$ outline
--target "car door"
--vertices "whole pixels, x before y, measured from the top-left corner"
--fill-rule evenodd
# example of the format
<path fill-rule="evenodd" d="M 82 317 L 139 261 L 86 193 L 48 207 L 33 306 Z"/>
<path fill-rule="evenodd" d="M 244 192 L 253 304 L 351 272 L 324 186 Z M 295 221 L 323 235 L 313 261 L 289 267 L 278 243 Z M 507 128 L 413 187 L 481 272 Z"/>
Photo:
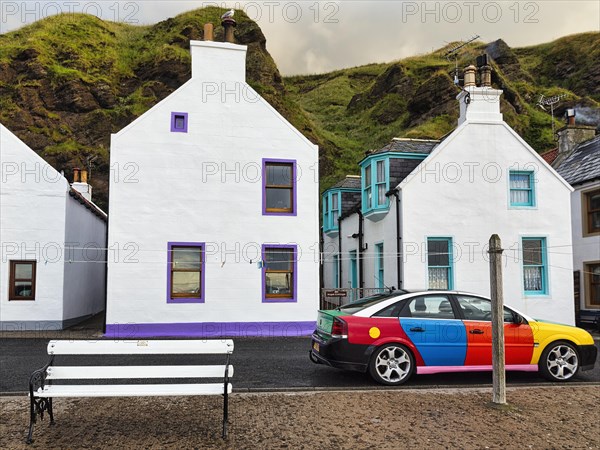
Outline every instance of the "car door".
<path fill-rule="evenodd" d="M 465 327 L 467 339 L 467 349 L 465 361 L 465 366 L 488 366 L 492 364 L 492 336 L 491 313 L 491 303 L 489 299 L 465 295 L 455 295 Z M 508 308 L 504 307 L 505 362 L 506 365 L 530 364 L 533 351 L 533 337 L 531 327 L 527 324 L 515 324 L 513 312 Z"/>
<path fill-rule="evenodd" d="M 400 325 L 421 354 L 426 366 L 462 366 L 465 360 L 467 343 L 464 324 L 458 317 L 448 295 L 442 294 L 429 294 L 415 297 L 407 301 L 400 312 Z"/>

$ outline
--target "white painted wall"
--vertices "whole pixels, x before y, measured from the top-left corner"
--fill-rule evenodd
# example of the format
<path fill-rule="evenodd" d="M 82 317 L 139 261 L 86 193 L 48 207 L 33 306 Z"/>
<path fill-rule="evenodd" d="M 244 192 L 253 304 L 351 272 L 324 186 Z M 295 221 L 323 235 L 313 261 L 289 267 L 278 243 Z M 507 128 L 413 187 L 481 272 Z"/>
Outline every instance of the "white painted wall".
<path fill-rule="evenodd" d="M 105 273 L 106 269 L 106 237 L 107 225 L 106 221 L 93 214 L 72 196 L 67 195 L 66 204 L 65 254 L 64 263 L 64 297 L 63 320 L 67 321 L 76 318 L 93 315 L 100 312 L 104 309 L 106 285 Z"/>
<path fill-rule="evenodd" d="M 109 248 L 119 248 L 120 252 L 109 251 L 107 305 L 107 323 L 173 323 L 315 321 L 319 298 L 318 150 L 245 83 L 245 71 L 238 61 L 244 61 L 246 47 L 229 44 L 192 42 L 193 78 L 187 83 L 119 133 L 111 137 L 111 167 L 120 167 L 121 175 L 111 181 Z M 206 242 L 205 287 L 205 304 L 167 304 L 167 242 Z M 263 304 L 261 292 L 262 278 L 258 264 L 260 246 L 265 243 L 296 243 L 301 256 L 298 265 L 298 299 L 296 303 Z M 296 159 L 299 176 L 297 183 L 297 216 L 262 216 L 262 158 Z M 170 112 L 187 112 L 189 117 L 188 133 L 170 133 Z"/>
<path fill-rule="evenodd" d="M 403 202 L 404 245 L 417 245 L 420 250 L 407 258 L 405 269 L 406 281 L 427 284 L 426 238 L 435 236 L 452 237 L 454 245 L 454 289 L 489 295 L 489 266 L 485 249 L 491 234 L 498 233 L 505 249 L 504 284 L 504 298 L 506 303 L 534 317 L 570 324 L 574 322 L 570 217 L 564 212 L 570 210 L 570 187 L 515 133 L 503 122 L 477 122 L 468 120 L 458 127 L 401 185 Z M 521 256 L 519 250 L 521 237 L 546 237 L 548 249 L 549 295 L 526 298 L 523 292 Z M 533 209 L 510 209 L 509 204 L 509 169 L 535 169 L 537 181 L 535 188 L 537 203 Z"/>
<path fill-rule="evenodd" d="M 582 193 L 600 187 L 600 183 L 596 182 L 590 182 L 585 184 L 577 186 L 571 196 L 572 237 L 573 241 L 573 262 L 574 270 L 581 271 L 580 281 L 581 305 L 581 309 L 597 309 L 597 308 L 586 306 L 585 297 L 585 268 L 584 263 L 588 263 L 600 261 L 600 235 L 584 236 L 583 222 L 583 213 L 582 208 L 584 199 Z"/>
<path fill-rule="evenodd" d="M 56 328 L 50 322 L 62 321 L 63 272 L 62 251 L 65 229 L 65 196 L 69 188 L 68 181 L 57 172 L 6 128 L 0 124 L 0 160 L 2 171 L 2 178 L 0 186 L 0 233 L 2 257 L 0 264 L 0 322 L 5 324 L 4 329 L 22 329 L 12 322 L 26 322 L 35 329 Z M 8 292 L 10 260 L 37 260 L 36 297 L 34 301 L 8 301 Z M 39 322 L 35 326 L 31 322 Z"/>
<path fill-rule="evenodd" d="M 2 170 L 2 179 L 0 185 L 0 235 L 1 243 L 0 280 L 0 328 L 7 330 L 34 330 L 61 329 L 66 321 L 101 311 L 104 305 L 104 278 L 105 264 L 101 262 L 92 265 L 80 263 L 66 263 L 64 258 L 69 258 L 65 245 L 65 239 L 69 242 L 81 241 L 94 243 L 101 248 L 105 247 L 106 224 L 69 196 L 70 186 L 66 179 L 0 123 L 0 159 Z M 35 301 L 8 301 L 8 290 L 10 266 L 10 260 L 37 260 Z M 82 256 L 76 251 L 72 260 L 77 261 Z"/>

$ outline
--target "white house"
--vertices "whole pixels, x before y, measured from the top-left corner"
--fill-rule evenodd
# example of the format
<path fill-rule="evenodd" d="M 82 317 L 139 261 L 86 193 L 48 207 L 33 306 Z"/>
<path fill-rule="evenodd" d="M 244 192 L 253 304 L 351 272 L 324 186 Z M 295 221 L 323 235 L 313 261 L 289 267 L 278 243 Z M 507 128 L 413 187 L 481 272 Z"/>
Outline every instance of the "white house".
<path fill-rule="evenodd" d="M 127 175 L 111 180 L 106 335 L 111 336 L 245 336 L 305 335 L 314 331 L 319 293 L 318 148 L 310 142 L 245 82 L 247 46 L 205 40 L 191 41 L 192 77 L 188 82 L 111 138 L 111 167 L 117 167 Z"/>
<path fill-rule="evenodd" d="M 361 162 L 361 202 L 354 207 L 341 212 L 339 224 L 331 222 L 324 228 L 324 287 L 361 288 L 366 293 L 388 287 L 414 289 L 452 289 L 490 295 L 489 267 L 487 247 L 490 236 L 496 233 L 501 237 L 504 250 L 504 302 L 534 317 L 574 324 L 570 208 L 571 187 L 513 130 L 503 120 L 499 105 L 502 91 L 475 84 L 475 67 L 471 66 L 465 70 L 465 87 L 457 96 L 460 107 L 458 127 L 441 141 L 395 139 L 383 149 L 368 154 Z M 338 189 L 334 187 L 323 194 L 328 198 Z"/>
<path fill-rule="evenodd" d="M 0 328 L 5 331 L 34 330 L 42 331 L 66 328 L 103 310 L 105 301 L 105 256 L 107 221 L 106 214 L 91 202 L 91 188 L 84 179 L 70 186 L 67 180 L 0 123 L 0 158 L 2 173 L 0 196 L 0 232 L 1 246 L 0 277 Z"/>
<path fill-rule="evenodd" d="M 558 131 L 559 143 L 554 166 L 558 172 L 574 189 L 571 195 L 571 207 L 574 275 L 575 284 L 576 307 L 579 320 L 600 322 L 600 136 L 595 136 L 595 127 L 575 125 L 574 110 L 568 110 L 571 114 L 569 123 Z"/>

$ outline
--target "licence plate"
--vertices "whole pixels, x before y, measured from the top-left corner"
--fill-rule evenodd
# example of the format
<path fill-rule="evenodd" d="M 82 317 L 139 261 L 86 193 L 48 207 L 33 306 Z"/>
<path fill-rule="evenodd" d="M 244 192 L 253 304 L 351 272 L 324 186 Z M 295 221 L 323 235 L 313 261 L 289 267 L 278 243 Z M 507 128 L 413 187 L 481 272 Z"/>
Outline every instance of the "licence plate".
<path fill-rule="evenodd" d="M 319 351 L 320 348 L 319 343 L 315 343 L 317 342 L 313 343 L 313 348 L 316 352 L 320 352 Z"/>

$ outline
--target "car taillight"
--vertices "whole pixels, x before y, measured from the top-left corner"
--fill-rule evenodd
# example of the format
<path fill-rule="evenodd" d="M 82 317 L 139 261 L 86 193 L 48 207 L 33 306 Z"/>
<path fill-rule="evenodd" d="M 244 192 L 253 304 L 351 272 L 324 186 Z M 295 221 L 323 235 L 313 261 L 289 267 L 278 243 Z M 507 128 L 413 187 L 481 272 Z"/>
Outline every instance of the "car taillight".
<path fill-rule="evenodd" d="M 337 318 L 335 318 L 332 325 L 332 329 L 331 333 L 332 337 L 339 337 L 346 338 L 348 333 L 347 330 L 347 323 L 341 319 Z"/>

